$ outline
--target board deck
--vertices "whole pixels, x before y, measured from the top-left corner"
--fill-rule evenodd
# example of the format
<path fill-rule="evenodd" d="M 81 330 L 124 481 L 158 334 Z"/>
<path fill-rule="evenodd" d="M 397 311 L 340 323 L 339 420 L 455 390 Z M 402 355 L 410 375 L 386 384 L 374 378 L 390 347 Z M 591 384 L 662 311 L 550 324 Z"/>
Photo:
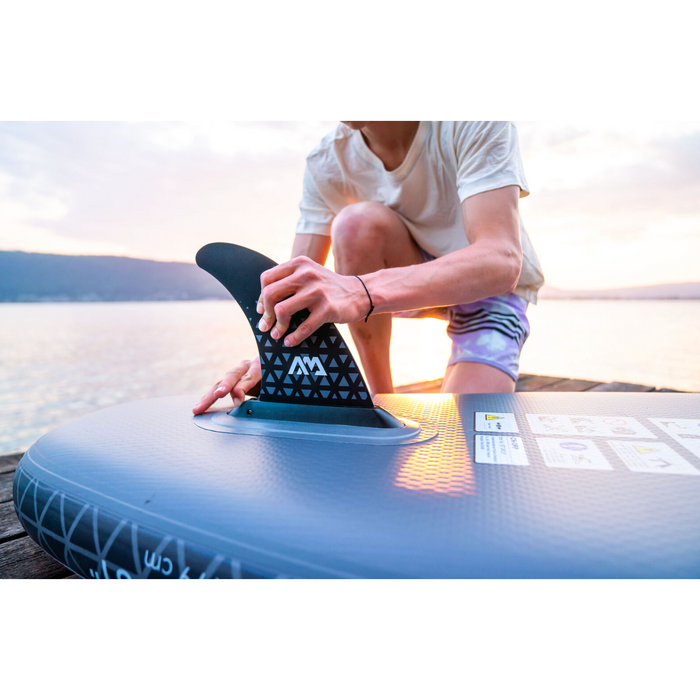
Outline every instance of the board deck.
<path fill-rule="evenodd" d="M 68 499 L 87 506 L 82 515 L 89 538 L 98 543 L 64 562 L 84 577 L 188 576 L 455 577 L 697 577 L 700 573 L 700 457 L 653 421 L 666 418 L 700 421 L 700 398 L 694 394 L 536 393 L 527 394 L 379 396 L 375 401 L 391 412 L 436 428 L 435 439 L 416 445 L 382 446 L 215 434 L 197 428 L 184 410 L 192 398 L 150 400 L 106 409 L 50 433 L 26 454 L 18 471 L 17 493 L 37 506 L 20 507 L 28 531 L 56 556 L 72 547 L 68 533 L 79 511 L 61 522 L 56 506 Z M 508 465 L 494 448 L 490 464 L 476 448 L 484 440 L 512 446 L 513 438 L 521 442 L 519 458 Z M 532 432 L 532 416 L 566 416 L 561 434 Z M 511 430 L 490 430 L 477 422 L 477 414 L 500 421 Z M 594 431 L 571 434 L 588 420 Z"/>

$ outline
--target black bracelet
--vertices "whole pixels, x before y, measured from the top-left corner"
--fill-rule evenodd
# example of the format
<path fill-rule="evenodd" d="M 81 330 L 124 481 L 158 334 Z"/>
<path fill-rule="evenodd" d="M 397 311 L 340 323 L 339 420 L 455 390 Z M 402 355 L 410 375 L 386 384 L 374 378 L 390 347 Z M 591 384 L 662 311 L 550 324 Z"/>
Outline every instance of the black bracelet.
<path fill-rule="evenodd" d="M 368 313 L 366 317 L 365 318 L 365 323 L 367 322 L 370 315 L 373 311 L 374 310 L 374 306 L 370 295 L 365 284 L 362 279 L 358 276 L 355 276 L 362 284 L 368 297 L 370 304 L 370 308 Z"/>

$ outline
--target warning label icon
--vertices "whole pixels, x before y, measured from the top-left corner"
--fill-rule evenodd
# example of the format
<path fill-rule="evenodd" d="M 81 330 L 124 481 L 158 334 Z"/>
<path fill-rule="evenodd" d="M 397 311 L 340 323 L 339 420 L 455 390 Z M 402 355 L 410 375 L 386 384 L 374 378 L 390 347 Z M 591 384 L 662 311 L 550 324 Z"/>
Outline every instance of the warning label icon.
<path fill-rule="evenodd" d="M 660 451 L 656 448 L 653 448 L 641 445 L 634 445 L 634 447 L 640 454 L 644 454 L 652 452 L 656 452 Z"/>
<path fill-rule="evenodd" d="M 475 430 L 486 432 L 506 432 L 519 433 L 514 414 L 510 413 L 503 413 L 475 412 Z"/>

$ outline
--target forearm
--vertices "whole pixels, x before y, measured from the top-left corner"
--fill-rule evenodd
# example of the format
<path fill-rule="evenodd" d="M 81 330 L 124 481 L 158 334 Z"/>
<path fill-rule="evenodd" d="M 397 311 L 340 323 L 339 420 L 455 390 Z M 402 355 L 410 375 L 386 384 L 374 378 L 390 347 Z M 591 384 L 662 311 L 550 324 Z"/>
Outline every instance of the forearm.
<path fill-rule="evenodd" d="M 331 236 L 316 234 L 296 234 L 293 245 L 291 258 L 295 258 L 301 256 L 305 256 L 321 265 L 325 265 L 327 259 L 331 248 Z"/>
<path fill-rule="evenodd" d="M 446 306 L 473 302 L 484 298 L 511 293 L 516 287 L 522 264 L 522 251 L 518 207 L 519 188 L 514 185 L 474 195 L 464 200 L 462 210 L 466 236 L 469 246 L 429 262 L 405 268 L 384 269 L 363 277 L 372 297 L 376 313 L 380 313 Z"/>
<path fill-rule="evenodd" d="M 453 305 L 473 302 L 487 297 L 511 293 L 516 286 L 522 262 L 521 247 L 510 242 L 481 240 L 461 250 L 454 252 L 430 262 L 409 267 L 385 269 L 362 276 L 375 306 L 374 314 Z"/>

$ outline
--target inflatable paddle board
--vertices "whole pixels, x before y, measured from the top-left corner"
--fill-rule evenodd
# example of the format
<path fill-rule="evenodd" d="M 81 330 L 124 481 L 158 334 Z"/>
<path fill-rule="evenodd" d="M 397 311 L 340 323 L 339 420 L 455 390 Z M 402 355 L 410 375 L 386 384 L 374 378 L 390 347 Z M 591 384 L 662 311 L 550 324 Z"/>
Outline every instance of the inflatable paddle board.
<path fill-rule="evenodd" d="M 211 244 L 198 253 L 197 262 L 226 286 L 245 312 L 260 350 L 262 377 L 259 396 L 230 411 L 215 409 L 193 419 L 191 407 L 198 397 L 152 399 L 119 405 L 84 416 L 45 435 L 26 452 L 16 471 L 13 496 L 18 517 L 29 535 L 49 554 L 83 578 L 379 577 L 383 578 L 550 577 L 697 577 L 700 573 L 700 398 L 693 394 L 551 393 L 455 395 L 371 395 L 356 363 L 333 324 L 327 324 L 300 346 L 290 349 L 257 329 L 259 276 L 275 262 L 237 245 Z M 306 318 L 303 311 L 293 318 L 292 329 Z"/>

